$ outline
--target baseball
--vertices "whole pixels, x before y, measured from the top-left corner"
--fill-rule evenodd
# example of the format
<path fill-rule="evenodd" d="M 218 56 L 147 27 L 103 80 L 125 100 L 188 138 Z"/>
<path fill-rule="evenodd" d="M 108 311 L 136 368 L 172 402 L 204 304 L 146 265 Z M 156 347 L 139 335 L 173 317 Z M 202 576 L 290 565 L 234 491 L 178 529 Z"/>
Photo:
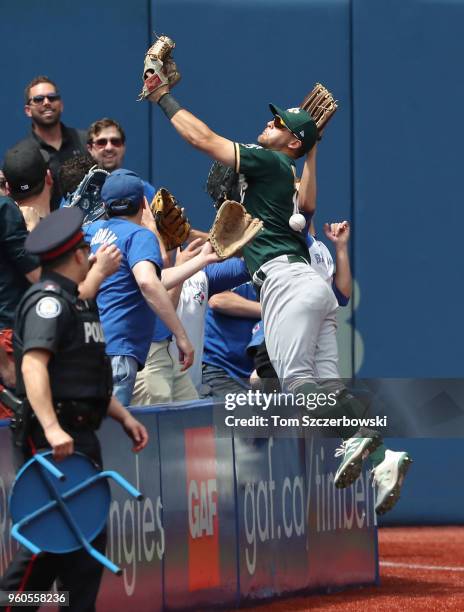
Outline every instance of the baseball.
<path fill-rule="evenodd" d="M 290 217 L 289 222 L 289 226 L 290 226 L 292 230 L 301 232 L 305 227 L 306 223 L 306 220 L 304 216 L 300 213 L 296 214 L 294 214 Z"/>

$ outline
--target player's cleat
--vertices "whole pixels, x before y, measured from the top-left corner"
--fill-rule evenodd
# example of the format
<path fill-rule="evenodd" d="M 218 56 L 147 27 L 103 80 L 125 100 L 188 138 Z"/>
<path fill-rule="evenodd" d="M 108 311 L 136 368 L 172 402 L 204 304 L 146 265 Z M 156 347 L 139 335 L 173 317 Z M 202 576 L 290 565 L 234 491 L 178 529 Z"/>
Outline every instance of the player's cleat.
<path fill-rule="evenodd" d="M 375 510 L 377 514 L 381 515 L 391 510 L 400 498 L 400 493 L 404 478 L 412 462 L 412 460 L 406 452 L 398 452 L 386 450 L 385 458 L 372 472 L 374 480 L 372 484 L 377 486 L 377 492 Z"/>
<path fill-rule="evenodd" d="M 343 442 L 341 446 L 335 452 L 335 458 L 343 454 L 343 458 L 338 468 L 334 478 L 334 483 L 337 488 L 345 488 L 354 483 L 361 473 L 362 463 L 370 454 L 376 450 L 381 443 L 381 436 L 376 432 L 369 430 L 369 437 L 362 437 L 360 429 L 353 437 Z"/>

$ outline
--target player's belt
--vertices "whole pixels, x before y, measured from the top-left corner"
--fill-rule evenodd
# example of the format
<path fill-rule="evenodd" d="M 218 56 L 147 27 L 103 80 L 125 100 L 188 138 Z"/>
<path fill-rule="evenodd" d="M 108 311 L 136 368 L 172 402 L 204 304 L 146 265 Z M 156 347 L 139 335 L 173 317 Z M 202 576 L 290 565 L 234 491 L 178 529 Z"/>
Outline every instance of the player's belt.
<path fill-rule="evenodd" d="M 288 260 L 288 263 L 304 263 L 308 265 L 310 265 L 310 256 L 308 252 L 308 257 L 306 257 L 298 255 L 289 255 L 287 256 Z"/>
<path fill-rule="evenodd" d="M 253 283 L 258 290 L 262 287 L 266 279 L 266 275 L 260 267 L 253 275 L 252 279 Z M 308 252 L 308 258 L 300 255 L 288 255 L 280 256 L 287 258 L 288 264 L 297 263 L 304 263 L 310 266 L 310 256 Z"/>

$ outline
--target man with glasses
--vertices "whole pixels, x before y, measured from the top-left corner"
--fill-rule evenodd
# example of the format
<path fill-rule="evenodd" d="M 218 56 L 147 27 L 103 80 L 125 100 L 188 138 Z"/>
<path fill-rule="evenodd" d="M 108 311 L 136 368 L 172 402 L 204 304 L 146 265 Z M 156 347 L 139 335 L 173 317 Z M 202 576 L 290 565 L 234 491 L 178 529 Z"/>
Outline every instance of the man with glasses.
<path fill-rule="evenodd" d="M 122 167 L 123 162 L 126 151 L 126 135 L 121 125 L 113 119 L 109 118 L 103 118 L 92 123 L 88 130 L 87 139 L 87 148 L 89 153 L 99 166 L 110 173 Z M 144 194 L 148 202 L 151 202 L 155 194 L 155 188 L 148 181 L 143 181 L 144 190 Z"/>
<path fill-rule="evenodd" d="M 41 75 L 34 78 L 25 88 L 25 113 L 32 121 L 31 133 L 23 142 L 39 145 L 40 149 L 46 152 L 49 158 L 49 166 L 54 180 L 54 184 L 51 202 L 51 210 L 57 209 L 62 196 L 57 179 L 59 169 L 62 163 L 71 157 L 86 152 L 86 135 L 85 131 L 66 126 L 60 121 L 64 106 L 56 84 L 46 76 Z"/>

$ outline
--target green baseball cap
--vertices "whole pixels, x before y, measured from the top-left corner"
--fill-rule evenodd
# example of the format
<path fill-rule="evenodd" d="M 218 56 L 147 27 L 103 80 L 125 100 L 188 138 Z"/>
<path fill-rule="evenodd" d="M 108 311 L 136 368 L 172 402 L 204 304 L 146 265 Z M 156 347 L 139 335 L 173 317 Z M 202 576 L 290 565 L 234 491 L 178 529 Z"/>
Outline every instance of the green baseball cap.
<path fill-rule="evenodd" d="M 274 116 L 280 118 L 286 128 L 287 127 L 294 136 L 303 143 L 304 152 L 308 152 L 313 147 L 317 140 L 318 136 L 318 132 L 316 124 L 308 112 L 297 107 L 284 110 L 272 104 L 269 104 L 270 109 Z"/>

